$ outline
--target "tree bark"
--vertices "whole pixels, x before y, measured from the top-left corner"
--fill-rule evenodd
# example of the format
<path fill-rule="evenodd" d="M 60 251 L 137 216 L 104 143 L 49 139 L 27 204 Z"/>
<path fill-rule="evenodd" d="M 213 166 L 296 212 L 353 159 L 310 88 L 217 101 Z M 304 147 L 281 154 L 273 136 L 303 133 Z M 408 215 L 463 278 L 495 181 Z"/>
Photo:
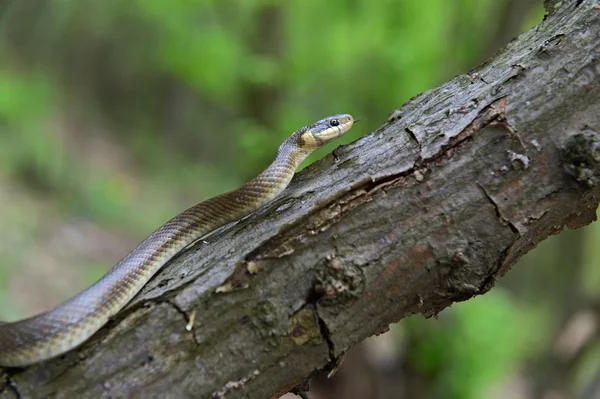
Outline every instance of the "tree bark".
<path fill-rule="evenodd" d="M 600 195 L 600 10 L 593 0 L 567 1 L 545 22 L 520 36 L 481 67 L 417 97 L 392 114 L 378 130 L 328 156 L 298 174 L 284 194 L 258 212 L 200 242 L 168 264 L 123 312 L 84 345 L 60 358 L 28 368 L 0 370 L 0 398 L 116 398 L 120 397 L 159 398 L 275 398 L 308 380 L 312 373 L 333 369 L 345 351 L 367 337 L 388 330 L 388 325 L 416 312 L 431 317 L 453 303 L 484 293 L 525 253 L 551 234 L 593 222 Z"/>

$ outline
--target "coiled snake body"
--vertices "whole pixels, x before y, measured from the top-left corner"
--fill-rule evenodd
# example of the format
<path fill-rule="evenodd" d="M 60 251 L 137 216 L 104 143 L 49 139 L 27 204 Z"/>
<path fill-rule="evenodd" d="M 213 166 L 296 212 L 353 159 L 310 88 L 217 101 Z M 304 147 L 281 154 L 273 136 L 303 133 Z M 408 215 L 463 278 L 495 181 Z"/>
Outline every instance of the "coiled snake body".
<path fill-rule="evenodd" d="M 102 327 L 107 321 L 127 304 L 162 266 L 191 243 L 221 226 L 247 215 L 273 199 L 288 185 L 301 162 L 316 149 L 345 133 L 352 127 L 354 120 L 351 115 L 342 114 L 326 118 L 298 130 L 282 143 L 273 163 L 257 177 L 237 189 L 202 202 L 182 212 L 156 230 L 93 285 L 50 311 L 20 321 L 0 324 L 0 366 L 12 367 L 29 365 L 63 354 L 84 342 Z"/>

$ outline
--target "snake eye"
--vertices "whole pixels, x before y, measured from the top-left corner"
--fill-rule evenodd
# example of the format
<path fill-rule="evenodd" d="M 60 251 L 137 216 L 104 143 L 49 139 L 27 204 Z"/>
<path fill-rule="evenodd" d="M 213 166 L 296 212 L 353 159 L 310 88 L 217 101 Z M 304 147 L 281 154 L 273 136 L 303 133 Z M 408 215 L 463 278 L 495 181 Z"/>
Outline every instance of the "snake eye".
<path fill-rule="evenodd" d="M 339 125 L 339 121 L 337 119 L 333 119 L 330 121 L 330 125 L 333 127 L 334 127 Z"/>

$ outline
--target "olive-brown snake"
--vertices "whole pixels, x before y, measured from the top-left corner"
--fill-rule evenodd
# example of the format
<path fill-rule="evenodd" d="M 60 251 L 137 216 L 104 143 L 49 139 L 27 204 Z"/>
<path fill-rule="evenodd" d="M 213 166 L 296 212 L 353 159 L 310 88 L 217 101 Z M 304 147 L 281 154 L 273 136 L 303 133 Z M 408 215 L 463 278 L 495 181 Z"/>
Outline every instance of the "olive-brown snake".
<path fill-rule="evenodd" d="M 12 367 L 29 365 L 63 354 L 84 342 L 102 327 L 134 297 L 156 272 L 178 253 L 190 244 L 221 226 L 247 215 L 273 199 L 289 184 L 297 168 L 306 157 L 316 149 L 347 132 L 355 121 L 351 115 L 342 114 L 326 118 L 296 131 L 279 147 L 276 158 L 263 172 L 240 188 L 204 201 L 184 211 L 161 226 L 118 263 L 104 276 L 92 286 L 49 311 L 20 321 L 0 324 L 0 366 Z"/>

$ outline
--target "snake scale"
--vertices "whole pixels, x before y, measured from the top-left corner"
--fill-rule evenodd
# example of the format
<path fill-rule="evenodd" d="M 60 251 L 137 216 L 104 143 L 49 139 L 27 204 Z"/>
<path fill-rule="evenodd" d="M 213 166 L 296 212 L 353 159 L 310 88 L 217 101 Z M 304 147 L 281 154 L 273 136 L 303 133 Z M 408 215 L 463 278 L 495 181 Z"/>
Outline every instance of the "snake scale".
<path fill-rule="evenodd" d="M 13 367 L 26 366 L 58 356 L 76 347 L 87 340 L 104 325 L 132 299 L 159 269 L 179 252 L 198 239 L 226 224 L 239 219 L 256 210 L 273 199 L 287 187 L 297 168 L 309 154 L 318 148 L 350 130 L 355 121 L 351 115 L 341 114 L 322 119 L 296 131 L 282 143 L 273 162 L 258 176 L 239 188 L 204 201 L 184 211 L 161 226 L 137 246 L 97 282 L 77 295 L 47 312 L 19 321 L 0 324 L 0 366 Z"/>

